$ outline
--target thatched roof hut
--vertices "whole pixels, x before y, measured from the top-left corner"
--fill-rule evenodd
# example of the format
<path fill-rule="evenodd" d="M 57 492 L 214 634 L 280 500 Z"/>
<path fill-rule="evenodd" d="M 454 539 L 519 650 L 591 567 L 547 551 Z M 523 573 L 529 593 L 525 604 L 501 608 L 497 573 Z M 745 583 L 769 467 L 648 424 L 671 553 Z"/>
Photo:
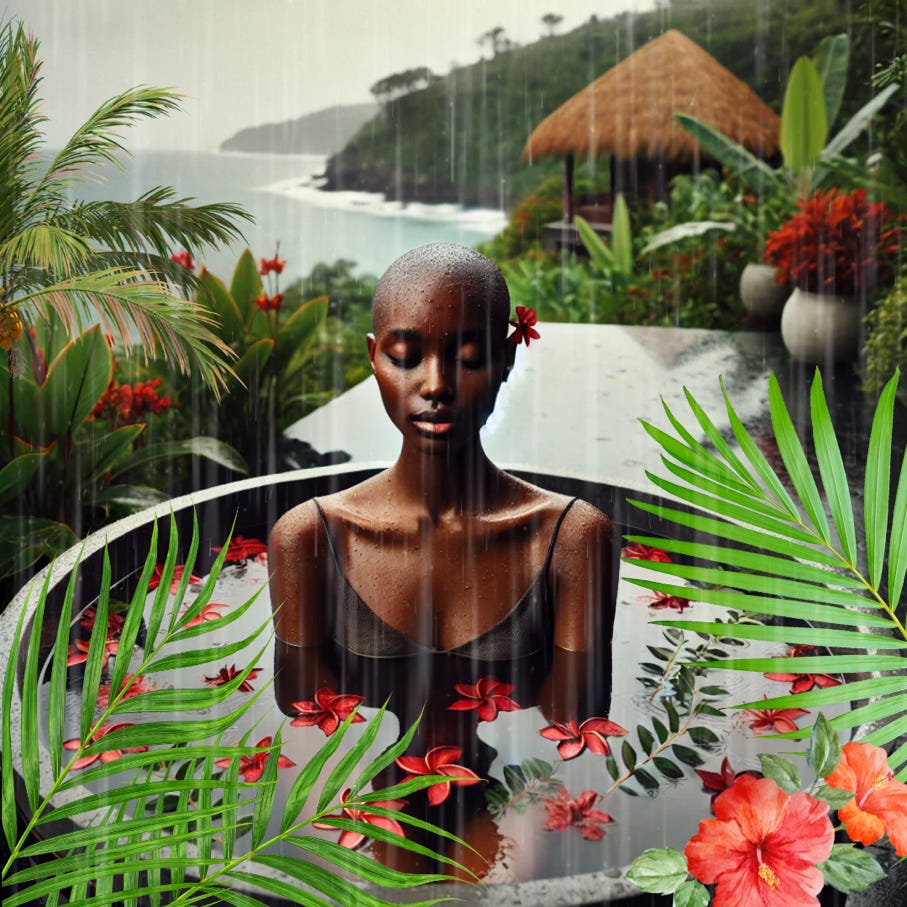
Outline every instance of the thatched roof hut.
<path fill-rule="evenodd" d="M 639 177 L 640 186 L 621 186 L 612 182 L 612 188 L 638 196 L 660 194 L 670 173 L 698 159 L 699 145 L 675 120 L 675 114 L 686 113 L 716 128 L 761 157 L 770 157 L 778 150 L 778 117 L 747 85 L 723 67 L 701 47 L 677 30 L 670 30 L 642 46 L 560 106 L 536 127 L 524 146 L 523 157 L 529 161 L 552 155 L 566 155 L 570 176 L 574 154 L 585 158 L 609 155 L 618 162 L 634 162 L 633 173 Z"/>

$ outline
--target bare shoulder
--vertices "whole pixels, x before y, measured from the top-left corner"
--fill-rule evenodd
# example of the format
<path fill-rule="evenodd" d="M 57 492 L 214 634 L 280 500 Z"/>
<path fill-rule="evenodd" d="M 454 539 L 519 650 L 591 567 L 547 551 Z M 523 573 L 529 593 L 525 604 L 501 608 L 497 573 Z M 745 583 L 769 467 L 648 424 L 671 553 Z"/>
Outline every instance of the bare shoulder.
<path fill-rule="evenodd" d="M 564 518 L 559 535 L 559 543 L 568 546 L 586 541 L 591 537 L 599 537 L 606 536 L 610 538 L 614 530 L 613 524 L 610 518 L 595 506 L 581 499 L 576 499 L 570 507 Z"/>
<path fill-rule="evenodd" d="M 301 554 L 315 545 L 320 535 L 320 517 L 314 500 L 309 500 L 292 508 L 280 517 L 270 531 L 268 541 L 270 559 L 275 555 Z"/>

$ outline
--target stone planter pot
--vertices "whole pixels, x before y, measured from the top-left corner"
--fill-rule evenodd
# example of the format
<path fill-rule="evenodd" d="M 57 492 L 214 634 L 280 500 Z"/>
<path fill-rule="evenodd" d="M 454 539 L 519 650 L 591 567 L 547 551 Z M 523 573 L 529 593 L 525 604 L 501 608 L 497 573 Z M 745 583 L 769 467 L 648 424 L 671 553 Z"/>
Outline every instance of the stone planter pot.
<path fill-rule="evenodd" d="M 795 288 L 785 304 L 781 318 L 781 333 L 785 346 L 793 359 L 813 364 L 829 364 L 854 360 L 858 352 L 860 320 L 860 309 L 856 302 L 848 298 L 808 292 Z"/>
<path fill-rule="evenodd" d="M 741 299 L 749 315 L 755 320 L 764 324 L 778 324 L 785 302 L 789 294 L 789 288 L 785 285 L 777 285 L 776 280 L 776 269 L 773 265 L 752 262 L 745 266 L 740 276 L 739 289 Z"/>

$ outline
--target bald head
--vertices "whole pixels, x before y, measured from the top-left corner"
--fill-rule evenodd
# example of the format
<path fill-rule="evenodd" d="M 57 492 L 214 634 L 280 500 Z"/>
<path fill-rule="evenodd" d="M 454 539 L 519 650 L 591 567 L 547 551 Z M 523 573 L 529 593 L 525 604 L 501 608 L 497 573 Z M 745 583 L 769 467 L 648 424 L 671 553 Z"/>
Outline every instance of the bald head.
<path fill-rule="evenodd" d="M 387 308 L 390 303 L 403 299 L 418 291 L 430 292 L 432 287 L 457 287 L 464 300 L 483 305 L 487 311 L 489 328 L 494 335 L 505 336 L 510 312 L 510 296 L 505 280 L 498 266 L 487 257 L 468 247 L 450 243 L 436 243 L 415 248 L 405 253 L 390 265 L 377 284 L 372 308 L 375 330 L 380 331 L 383 325 Z"/>

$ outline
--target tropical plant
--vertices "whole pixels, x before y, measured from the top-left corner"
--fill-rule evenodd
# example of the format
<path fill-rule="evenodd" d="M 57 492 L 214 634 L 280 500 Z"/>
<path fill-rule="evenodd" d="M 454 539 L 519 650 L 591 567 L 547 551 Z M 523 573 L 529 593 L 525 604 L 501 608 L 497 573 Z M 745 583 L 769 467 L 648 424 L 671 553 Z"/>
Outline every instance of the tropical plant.
<path fill-rule="evenodd" d="M 864 347 L 863 386 L 866 392 L 875 396 L 898 368 L 903 373 L 907 373 L 907 268 L 902 267 L 901 273 L 888 293 L 876 302 L 866 317 L 866 342 Z M 907 400 L 907 392 L 902 387 L 898 392 L 901 400 Z"/>
<path fill-rule="evenodd" d="M 78 570 L 71 571 L 46 673 L 41 668 L 50 570 L 36 598 L 31 629 L 27 634 L 23 607 L 5 672 L 2 693 L 2 828 L 10 856 L 2 868 L 5 904 L 14 907 L 46 898 L 48 903 L 134 904 L 225 903 L 246 907 L 263 903 L 249 891 L 305 904 L 390 904 L 376 894 L 358 887 L 349 877 L 387 890 L 449 879 L 446 873 L 408 873 L 382 865 L 346 847 L 308 834 L 312 826 L 335 828 L 428 856 L 469 875 L 454 861 L 388 829 L 407 823 L 456 842 L 454 835 L 399 812 L 388 801 L 450 778 L 428 774 L 379 791 L 368 789 L 380 772 L 405 752 L 416 726 L 364 768 L 356 771 L 378 734 L 383 708 L 334 768 L 325 768 L 358 713 L 354 709 L 307 765 L 301 766 L 284 803 L 276 801 L 278 770 L 286 767 L 279 728 L 255 744 L 230 738 L 231 728 L 263 693 L 260 689 L 233 707 L 231 696 L 254 676 L 252 664 L 221 685 L 179 689 L 154 685 L 153 676 L 211 661 L 207 632 L 228 627 L 255 605 L 258 593 L 225 615 L 213 616 L 210 598 L 229 546 L 226 542 L 194 599 L 186 597 L 200 540 L 196 524 L 181 573 L 176 564 L 179 542 L 173 517 L 164 562 L 158 565 L 158 529 L 155 525 L 147 557 L 124 611 L 114 610 L 110 562 L 105 549 L 103 571 L 91 620 L 96 631 L 79 659 L 69 657 Z M 259 645 L 271 623 L 270 614 L 253 633 L 218 649 L 225 655 Z M 28 814 L 18 825 L 14 772 L 21 777 Z M 21 660 L 21 714 L 12 707 Z M 37 729 L 47 718 L 48 750 L 43 753 Z M 138 712 L 151 718 L 133 724 L 122 719 Z M 79 692 L 81 707 L 72 715 L 72 690 Z M 22 752 L 11 751 L 14 729 Z M 273 815 L 281 816 L 276 833 L 269 823 Z M 110 694 L 98 702 L 102 680 Z M 116 626 L 113 645 L 108 627 Z M 48 699 L 39 692 L 46 681 Z"/>
<path fill-rule="evenodd" d="M 159 353 L 186 373 L 192 366 L 216 393 L 220 392 L 229 351 L 213 331 L 204 311 L 184 297 L 189 287 L 188 272 L 169 260 L 174 244 L 191 250 L 232 240 L 238 235 L 237 220 L 249 217 L 240 207 L 229 204 L 193 206 L 169 188 L 153 188 L 132 202 L 72 201 L 70 195 L 95 166 L 118 164 L 124 151 L 120 130 L 144 118 L 161 116 L 179 108 L 179 96 L 169 90 L 147 87 L 132 88 L 103 103 L 46 165 L 39 94 L 40 76 L 39 42 L 20 24 L 10 20 L 0 25 L 0 239 L 0 343 L 15 361 L 18 343 L 25 342 L 23 328 L 54 311 L 73 335 L 98 320 L 126 346 L 140 344 L 146 354 Z"/>

